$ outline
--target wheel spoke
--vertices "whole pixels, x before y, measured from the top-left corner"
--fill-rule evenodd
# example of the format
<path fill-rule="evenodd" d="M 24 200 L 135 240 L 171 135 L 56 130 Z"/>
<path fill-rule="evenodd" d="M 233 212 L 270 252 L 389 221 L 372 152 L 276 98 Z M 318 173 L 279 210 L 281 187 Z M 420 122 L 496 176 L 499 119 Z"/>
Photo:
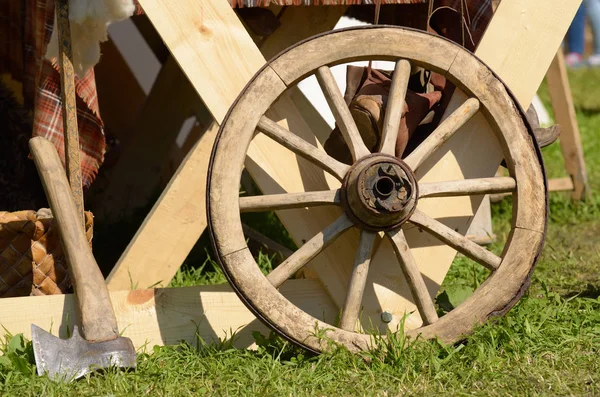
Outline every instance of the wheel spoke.
<path fill-rule="evenodd" d="M 384 120 L 382 136 L 381 153 L 388 154 L 394 156 L 395 154 L 396 143 L 403 109 L 405 105 L 405 100 L 408 83 L 410 77 L 411 67 L 410 63 L 405 60 L 399 60 L 396 64 L 393 76 Z"/>
<path fill-rule="evenodd" d="M 459 129 L 478 111 L 480 104 L 477 99 L 471 98 L 466 101 L 440 124 L 412 153 L 408 155 L 404 161 L 414 170 L 415 170 L 433 153 L 452 137 L 455 132 Z"/>
<path fill-rule="evenodd" d="M 370 152 L 366 146 L 351 115 L 350 111 L 346 103 L 331 71 L 328 66 L 322 66 L 316 71 L 316 76 L 325 97 L 333 114 L 337 124 L 352 155 L 353 160 L 355 161 L 370 154 Z"/>
<path fill-rule="evenodd" d="M 391 241 L 410 289 L 415 300 L 415 303 L 425 324 L 431 324 L 438 319 L 437 313 L 432 299 L 428 291 L 423 277 L 416 263 L 408 245 L 401 227 L 387 233 Z"/>
<path fill-rule="evenodd" d="M 465 196 L 482 194 L 503 193 L 510 192 L 514 190 L 516 186 L 516 181 L 510 177 L 494 177 L 490 178 L 478 178 L 443 182 L 429 183 L 423 183 L 419 185 L 419 198 L 434 197 Z"/>
<path fill-rule="evenodd" d="M 256 128 L 269 137 L 292 151 L 326 170 L 341 181 L 349 169 L 349 166 L 338 161 L 331 157 L 324 151 L 319 149 L 276 123 L 265 116 L 262 116 Z"/>
<path fill-rule="evenodd" d="M 442 241 L 471 259 L 479 263 L 490 270 L 494 271 L 500 266 L 501 258 L 470 240 L 464 236 L 448 227 L 440 222 L 426 215 L 422 212 L 416 209 L 409 221 L 433 235 Z"/>
<path fill-rule="evenodd" d="M 253 212 L 299 208 L 312 207 L 316 206 L 340 203 L 340 189 L 333 190 L 312 192 L 293 193 L 266 195 L 244 197 L 240 197 L 239 202 L 241 212 Z"/>
<path fill-rule="evenodd" d="M 313 237 L 271 272 L 267 277 L 273 286 L 278 287 L 282 284 L 299 270 L 307 264 L 319 253 L 334 241 L 336 238 L 353 225 L 352 221 L 343 213 L 338 219 L 328 226 L 322 231 Z"/>
<path fill-rule="evenodd" d="M 365 289 L 371 257 L 372 250 L 377 233 L 361 231 L 359 244 L 351 277 L 348 288 L 340 323 L 340 328 L 349 331 L 354 331 L 359 316 L 363 294 Z"/>

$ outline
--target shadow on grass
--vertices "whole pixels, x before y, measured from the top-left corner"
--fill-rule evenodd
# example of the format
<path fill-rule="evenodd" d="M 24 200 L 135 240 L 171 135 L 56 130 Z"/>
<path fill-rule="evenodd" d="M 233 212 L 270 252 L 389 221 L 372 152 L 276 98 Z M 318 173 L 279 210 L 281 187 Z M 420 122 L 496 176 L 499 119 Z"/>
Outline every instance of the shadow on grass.
<path fill-rule="evenodd" d="M 578 291 L 573 291 L 563 294 L 563 298 L 568 299 L 573 297 L 577 297 L 586 298 L 596 299 L 600 297 L 600 286 L 589 284 L 587 284 L 584 290 Z"/>

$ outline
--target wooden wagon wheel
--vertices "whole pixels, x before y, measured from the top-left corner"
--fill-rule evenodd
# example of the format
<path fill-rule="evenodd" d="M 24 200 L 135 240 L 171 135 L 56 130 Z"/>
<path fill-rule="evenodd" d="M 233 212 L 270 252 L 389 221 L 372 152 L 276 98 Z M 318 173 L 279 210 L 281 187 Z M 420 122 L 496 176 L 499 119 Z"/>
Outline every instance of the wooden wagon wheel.
<path fill-rule="evenodd" d="M 547 220 L 547 188 L 541 155 L 523 113 L 506 87 L 492 71 L 471 53 L 447 40 L 418 31 L 395 27 L 362 27 L 329 32 L 309 39 L 283 52 L 261 69 L 244 89 L 225 118 L 212 154 L 207 193 L 209 224 L 214 247 L 225 273 L 237 294 L 258 318 L 287 338 L 313 351 L 324 351 L 327 339 L 354 350 L 369 349 L 372 337 L 356 330 L 373 245 L 379 232 L 391 241 L 423 322 L 421 327 L 408 331 L 409 336 L 437 337 L 449 343 L 469 333 L 475 325 L 511 309 L 527 288 L 530 274 L 542 248 Z M 294 306 L 277 289 L 343 233 L 352 228 L 360 229 L 360 240 L 339 323 L 327 324 Z M 338 219 L 300 247 L 297 251 L 265 277 L 247 247 L 240 219 L 240 211 L 274 211 L 335 204 L 343 209 Z M 341 182 L 340 189 L 301 193 L 287 193 L 239 198 L 239 181 L 250 144 L 255 135 L 261 133 L 318 166 Z M 420 271 L 407 244 L 403 228 L 415 226 L 430 234 L 490 270 L 491 274 L 472 296 L 453 310 L 439 318 Z M 420 183 L 414 172 L 477 112 L 481 112 L 494 132 L 501 146 L 510 176 L 429 183 Z M 411 66 L 421 66 L 444 75 L 469 97 L 460 107 L 452 112 L 423 143 L 402 160 L 392 157 Z M 479 195 L 509 191 L 513 196 L 512 228 L 501 256 L 497 256 L 419 210 L 419 201 L 435 197 Z M 355 161 L 351 166 L 336 161 L 317 146 L 308 143 L 269 118 L 267 111 L 286 89 L 315 74 Z M 395 65 L 379 152 L 371 153 L 364 144 L 329 67 L 338 64 L 367 59 L 394 61 Z M 325 338 L 315 333 L 316 329 L 325 330 Z"/>

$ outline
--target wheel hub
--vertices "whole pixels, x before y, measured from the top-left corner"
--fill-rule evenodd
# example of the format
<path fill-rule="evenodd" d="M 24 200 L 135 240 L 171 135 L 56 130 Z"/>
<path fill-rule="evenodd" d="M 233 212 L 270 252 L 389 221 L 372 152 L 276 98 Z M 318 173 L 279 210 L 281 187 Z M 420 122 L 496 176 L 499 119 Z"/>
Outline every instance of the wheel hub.
<path fill-rule="evenodd" d="M 418 197 L 418 189 L 413 172 L 403 161 L 388 155 L 375 154 L 362 159 L 353 166 L 345 177 L 342 188 L 342 204 L 346 212 L 360 227 L 370 230 L 387 230 L 397 227 L 408 219 L 414 210 Z"/>

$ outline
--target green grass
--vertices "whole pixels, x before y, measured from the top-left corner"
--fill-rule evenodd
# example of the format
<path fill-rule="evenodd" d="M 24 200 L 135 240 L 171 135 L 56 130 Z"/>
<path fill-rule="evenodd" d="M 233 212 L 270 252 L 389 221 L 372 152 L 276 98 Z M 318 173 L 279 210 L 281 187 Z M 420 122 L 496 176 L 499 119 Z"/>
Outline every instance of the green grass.
<path fill-rule="evenodd" d="M 546 244 L 526 295 L 507 315 L 481 326 L 467 340 L 452 346 L 445 346 L 435 341 L 415 341 L 407 348 L 400 334 L 366 357 L 349 354 L 342 349 L 328 354 L 314 356 L 289 345 L 274 335 L 257 335 L 258 351 L 236 350 L 227 340 L 220 343 L 155 347 L 139 356 L 137 369 L 129 372 L 110 370 L 101 376 L 93 375 L 67 385 L 57 384 L 35 374 L 30 343 L 20 336 L 8 337 L 0 349 L 5 353 L 0 359 L 0 394 L 14 396 L 63 395 L 110 396 L 141 395 L 213 395 L 320 396 L 472 395 L 486 396 L 493 395 L 600 395 L 600 155 L 600 72 L 578 71 L 571 76 L 591 188 L 590 198 L 582 203 L 573 203 L 565 193 L 552 193 L 550 199 L 550 219 Z M 486 271 L 463 257 L 458 257 L 444 282 L 438 301 L 441 313 L 458 304 L 487 276 Z M 223 283 L 225 277 L 207 252 L 197 266 L 183 266 L 170 286 Z M 510 200 L 493 205 L 494 231 L 502 242 L 509 230 Z M 549 177 L 565 176 L 564 165 L 558 144 L 543 150 Z M 289 237 L 273 226 L 272 217 L 247 219 L 257 229 L 291 247 Z M 271 258 L 263 256 L 258 259 L 265 273 L 272 267 Z M 547 92 L 542 86 L 541 96 L 547 103 Z M 490 248 L 497 252 L 502 246 L 498 243 Z"/>

